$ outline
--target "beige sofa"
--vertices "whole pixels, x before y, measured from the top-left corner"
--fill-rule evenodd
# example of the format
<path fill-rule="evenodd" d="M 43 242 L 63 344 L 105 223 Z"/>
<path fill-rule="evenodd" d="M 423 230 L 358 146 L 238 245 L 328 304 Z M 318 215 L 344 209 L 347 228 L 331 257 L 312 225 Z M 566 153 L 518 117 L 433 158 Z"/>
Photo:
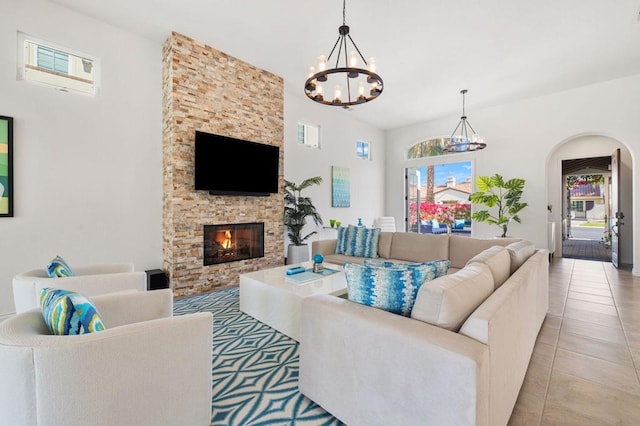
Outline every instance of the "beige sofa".
<path fill-rule="evenodd" d="M 403 233 L 383 233 L 379 243 L 379 254 L 382 258 L 410 261 L 424 261 L 448 258 L 452 263 L 451 274 L 426 283 L 420 289 L 410 318 L 351 302 L 343 298 L 323 295 L 304 298 L 302 312 L 300 349 L 300 391 L 349 426 L 401 424 L 406 425 L 442 424 L 469 425 L 504 425 L 508 422 L 525 375 L 538 332 L 548 309 L 548 251 L 531 249 L 524 258 L 521 251 L 498 247 L 515 241 L 499 239 L 479 239 L 449 235 L 423 235 Z M 313 251 L 323 253 L 328 262 L 339 263 L 346 259 L 330 253 L 336 242 L 320 241 L 313 244 Z M 525 241 L 515 246 L 526 246 Z"/>

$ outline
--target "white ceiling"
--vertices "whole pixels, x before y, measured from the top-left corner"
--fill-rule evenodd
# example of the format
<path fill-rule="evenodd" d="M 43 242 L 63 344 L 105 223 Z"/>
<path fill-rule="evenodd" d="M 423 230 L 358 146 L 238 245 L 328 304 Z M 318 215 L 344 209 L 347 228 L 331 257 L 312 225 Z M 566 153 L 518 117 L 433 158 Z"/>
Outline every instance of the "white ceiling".
<path fill-rule="evenodd" d="M 384 129 L 390 129 L 458 112 L 461 108 L 460 89 L 467 89 L 467 111 L 472 118 L 473 109 L 541 95 L 640 73 L 640 0 L 347 0 L 346 22 L 351 28 L 351 35 L 365 56 L 375 56 L 379 73 L 384 80 L 384 91 L 378 100 L 341 112 Z M 342 0 L 309 1 L 300 0 L 50 0 L 56 3 L 158 41 L 164 41 L 172 29 L 284 78 L 286 84 L 304 97 L 303 84 L 309 68 L 320 54 L 328 54 L 338 36 L 337 29 L 342 23 Z M 318 108 L 336 108 L 317 104 Z"/>

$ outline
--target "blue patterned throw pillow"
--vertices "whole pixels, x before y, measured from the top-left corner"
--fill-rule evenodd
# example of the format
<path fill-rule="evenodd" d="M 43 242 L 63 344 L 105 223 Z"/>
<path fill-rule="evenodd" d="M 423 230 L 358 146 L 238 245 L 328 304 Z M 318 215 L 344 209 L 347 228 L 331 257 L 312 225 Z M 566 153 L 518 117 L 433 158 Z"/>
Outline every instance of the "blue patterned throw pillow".
<path fill-rule="evenodd" d="M 357 227 L 350 224 L 347 228 L 338 228 L 338 238 L 336 248 L 336 254 L 341 254 L 360 257 L 375 258 L 379 257 L 377 253 L 380 229 L 376 228 Z"/>
<path fill-rule="evenodd" d="M 47 266 L 47 273 L 50 278 L 61 277 L 66 277 L 74 275 L 72 270 L 64 259 L 60 256 L 56 256 L 55 258 L 51 260 Z"/>
<path fill-rule="evenodd" d="M 431 265 L 435 268 L 435 278 L 442 276 L 447 275 L 448 271 L 450 267 L 450 261 L 446 259 L 419 263 L 402 262 L 386 260 L 374 259 L 365 259 L 363 263 L 365 266 L 378 267 L 397 268 L 401 268 L 412 267 L 424 264 Z"/>
<path fill-rule="evenodd" d="M 55 335 L 77 335 L 101 331 L 105 329 L 103 322 L 99 313 L 93 304 L 84 296 L 80 294 L 66 290 L 51 288 L 42 288 L 40 296 L 40 305 L 45 322 L 51 333 Z"/>
<path fill-rule="evenodd" d="M 409 264 L 403 267 L 382 267 L 364 266 L 345 262 L 344 267 L 347 283 L 349 300 L 354 302 L 388 311 L 400 315 L 409 316 L 413 307 L 418 290 L 424 282 L 435 279 L 436 275 L 436 267 L 427 263 L 415 264 Z"/>

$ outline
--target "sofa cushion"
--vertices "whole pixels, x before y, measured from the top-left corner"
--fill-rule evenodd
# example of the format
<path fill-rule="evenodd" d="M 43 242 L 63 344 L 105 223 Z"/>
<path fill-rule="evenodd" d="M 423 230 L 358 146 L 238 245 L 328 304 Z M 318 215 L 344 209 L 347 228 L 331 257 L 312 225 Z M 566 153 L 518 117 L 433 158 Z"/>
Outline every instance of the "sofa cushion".
<path fill-rule="evenodd" d="M 51 288 L 42 288 L 40 295 L 40 304 L 44 320 L 51 333 L 57 335 L 76 335 L 101 331 L 105 329 L 100 315 L 91 301 L 81 294 L 66 290 Z"/>
<path fill-rule="evenodd" d="M 440 277 L 426 283 L 420 287 L 411 314 L 411 318 L 418 320 L 443 328 L 457 332 L 466 319 L 494 290 L 493 278 L 489 267 L 483 263 L 474 262 L 454 274 Z"/>
<path fill-rule="evenodd" d="M 449 235 L 443 235 L 423 234 L 404 232 L 398 232 L 393 235 L 389 259 L 400 259 L 413 262 L 423 262 L 449 258 Z"/>
<path fill-rule="evenodd" d="M 500 246 L 493 246 L 483 251 L 472 258 L 467 263 L 467 265 L 476 262 L 484 263 L 488 266 L 492 274 L 494 282 L 494 289 L 499 287 L 510 277 L 510 266 L 511 262 L 508 250 L 504 247 Z"/>
<path fill-rule="evenodd" d="M 57 256 L 50 261 L 46 268 L 49 278 L 62 277 L 74 276 L 73 270 L 69 266 L 65 260 L 61 256 Z"/>
<path fill-rule="evenodd" d="M 384 258 L 391 258 L 391 250 L 392 240 L 395 233 L 393 232 L 380 232 L 378 244 L 378 256 Z"/>
<path fill-rule="evenodd" d="M 378 256 L 378 244 L 380 229 L 349 225 L 347 228 L 339 228 L 338 233 L 338 239 L 336 249 L 336 254 L 342 254 L 350 256 L 356 256 L 373 258 Z"/>
<path fill-rule="evenodd" d="M 521 241 L 509 244 L 506 248 L 510 256 L 511 264 L 510 269 L 510 273 L 513 274 L 529 257 L 533 255 L 535 251 L 535 247 L 533 243 L 526 240 Z"/>
<path fill-rule="evenodd" d="M 457 229 L 459 230 L 464 229 L 465 221 L 464 219 L 456 219 L 454 222 L 453 229 Z"/>
<path fill-rule="evenodd" d="M 351 301 L 406 316 L 410 315 L 418 291 L 424 282 L 435 278 L 436 270 L 435 266 L 428 264 L 408 264 L 404 266 L 390 267 L 381 267 L 365 266 L 349 263 L 345 263 L 344 268 L 348 290 L 348 297 Z"/>
<path fill-rule="evenodd" d="M 456 235 L 451 235 L 449 238 L 449 250 L 447 254 L 444 258 L 448 258 L 451 262 L 451 266 L 455 268 L 463 268 L 472 257 L 486 249 L 496 245 L 501 246 L 506 246 L 514 242 L 520 241 L 522 239 L 510 238 L 487 238 L 489 239 L 472 238 Z"/>

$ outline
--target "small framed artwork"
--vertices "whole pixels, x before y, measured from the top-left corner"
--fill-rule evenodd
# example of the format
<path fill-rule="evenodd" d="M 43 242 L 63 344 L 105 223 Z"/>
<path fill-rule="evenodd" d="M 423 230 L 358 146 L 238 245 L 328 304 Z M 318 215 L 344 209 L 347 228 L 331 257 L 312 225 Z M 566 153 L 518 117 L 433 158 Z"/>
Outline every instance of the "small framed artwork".
<path fill-rule="evenodd" d="M 370 142 L 358 141 L 356 151 L 358 159 L 359 158 L 369 160 L 371 159 L 370 152 Z"/>
<path fill-rule="evenodd" d="M 349 168 L 345 167 L 332 166 L 332 207 L 350 207 L 350 179 Z"/>
<path fill-rule="evenodd" d="M 0 116 L 0 217 L 13 217 L 13 117 Z"/>

